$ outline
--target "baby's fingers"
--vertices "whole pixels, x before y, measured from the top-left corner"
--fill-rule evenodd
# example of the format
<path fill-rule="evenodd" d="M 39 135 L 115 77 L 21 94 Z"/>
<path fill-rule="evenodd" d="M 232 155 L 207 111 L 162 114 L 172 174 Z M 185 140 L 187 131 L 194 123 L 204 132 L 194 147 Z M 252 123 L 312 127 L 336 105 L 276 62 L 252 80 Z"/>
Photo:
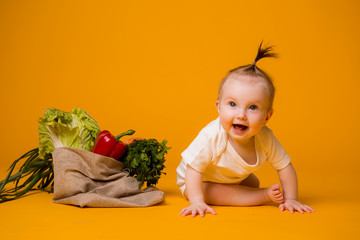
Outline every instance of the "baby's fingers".
<path fill-rule="evenodd" d="M 297 211 L 302 214 L 304 213 L 304 211 L 302 207 L 300 206 L 295 206 L 296 211 Z"/>
<path fill-rule="evenodd" d="M 216 215 L 216 213 L 214 209 L 210 207 L 209 206 L 206 210 L 206 213 L 210 213 L 211 214 Z"/>
<path fill-rule="evenodd" d="M 191 213 L 192 217 L 196 217 L 196 215 L 199 215 L 200 217 L 204 217 L 205 213 L 205 211 L 203 209 L 199 208 L 192 210 L 192 215 Z"/>
<path fill-rule="evenodd" d="M 304 210 L 309 213 L 314 212 L 316 211 L 312 208 L 306 205 L 304 205 Z"/>
<path fill-rule="evenodd" d="M 310 207 L 306 205 L 300 204 L 301 205 L 297 205 L 293 207 L 300 213 L 306 213 L 304 212 L 310 213 L 314 211 L 315 210 Z"/>
<path fill-rule="evenodd" d="M 285 204 L 280 204 L 279 207 L 280 211 L 284 211 L 286 208 L 285 209 Z"/>
<path fill-rule="evenodd" d="M 182 216 L 192 215 L 190 216 L 195 217 L 198 213 L 201 216 L 205 215 L 204 214 L 204 212 L 198 209 L 193 209 L 189 207 L 182 209 L 180 213 L 178 213 Z"/>
<path fill-rule="evenodd" d="M 188 208 L 183 208 L 180 212 L 179 214 L 182 215 L 184 214 L 187 209 Z"/>
<path fill-rule="evenodd" d="M 294 213 L 294 207 L 292 206 L 288 206 L 287 208 L 290 213 Z"/>
<path fill-rule="evenodd" d="M 206 216 L 205 215 L 205 213 L 217 214 L 216 213 L 212 208 L 207 206 L 206 209 L 199 208 L 198 211 L 199 215 L 202 217 Z"/>
<path fill-rule="evenodd" d="M 180 213 L 180 215 L 185 216 L 189 215 L 191 212 L 191 210 L 187 208 L 183 208 Z"/>
<path fill-rule="evenodd" d="M 185 213 L 185 208 L 184 208 L 180 211 L 179 215 L 183 215 L 184 211 Z"/>

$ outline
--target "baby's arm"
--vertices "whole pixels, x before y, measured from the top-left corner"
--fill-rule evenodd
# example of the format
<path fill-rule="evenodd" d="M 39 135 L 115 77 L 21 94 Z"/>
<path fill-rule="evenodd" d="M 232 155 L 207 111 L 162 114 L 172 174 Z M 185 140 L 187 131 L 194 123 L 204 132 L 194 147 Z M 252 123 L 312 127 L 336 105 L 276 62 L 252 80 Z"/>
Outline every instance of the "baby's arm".
<path fill-rule="evenodd" d="M 314 211 L 310 206 L 304 205 L 297 201 L 298 195 L 298 184 L 297 179 L 296 172 L 294 168 L 291 163 L 286 167 L 278 171 L 279 178 L 281 182 L 284 194 L 284 198 L 285 200 L 279 207 L 281 211 L 288 210 L 292 213 L 296 210 L 297 211 L 301 213 L 307 212 L 309 213 Z"/>
<path fill-rule="evenodd" d="M 193 218 L 194 217 L 198 214 L 203 217 L 205 213 L 209 213 L 216 214 L 214 210 L 205 203 L 202 188 L 202 173 L 198 172 L 188 165 L 187 166 L 185 177 L 186 192 L 185 194 L 189 200 L 190 204 L 191 205 L 183 209 L 180 213 L 180 215 L 185 216 L 191 214 Z"/>

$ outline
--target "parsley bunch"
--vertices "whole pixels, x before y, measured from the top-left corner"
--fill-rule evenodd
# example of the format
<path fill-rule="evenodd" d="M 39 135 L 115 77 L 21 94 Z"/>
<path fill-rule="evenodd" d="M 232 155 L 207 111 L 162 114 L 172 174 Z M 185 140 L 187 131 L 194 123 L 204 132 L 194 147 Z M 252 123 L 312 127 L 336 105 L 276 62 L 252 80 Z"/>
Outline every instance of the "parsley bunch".
<path fill-rule="evenodd" d="M 166 173 L 162 171 L 165 167 L 164 163 L 166 158 L 164 156 L 170 148 L 166 146 L 167 141 L 163 140 L 161 144 L 155 139 L 144 139 L 142 140 L 136 140 L 128 146 L 126 154 L 122 161 L 123 161 L 125 166 L 129 171 L 129 175 L 136 178 L 139 182 L 139 187 L 143 186 L 146 181 L 147 186 L 156 185 L 161 175 Z"/>

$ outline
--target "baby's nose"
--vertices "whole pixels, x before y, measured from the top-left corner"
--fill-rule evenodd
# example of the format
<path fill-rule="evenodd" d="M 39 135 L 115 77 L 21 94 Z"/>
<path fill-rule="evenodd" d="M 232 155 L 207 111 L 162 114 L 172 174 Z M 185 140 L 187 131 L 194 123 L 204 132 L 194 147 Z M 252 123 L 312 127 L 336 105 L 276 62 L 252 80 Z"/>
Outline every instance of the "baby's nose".
<path fill-rule="evenodd" d="M 242 109 L 239 109 L 237 113 L 237 118 L 244 120 L 246 120 L 247 116 L 246 118 L 246 111 Z"/>

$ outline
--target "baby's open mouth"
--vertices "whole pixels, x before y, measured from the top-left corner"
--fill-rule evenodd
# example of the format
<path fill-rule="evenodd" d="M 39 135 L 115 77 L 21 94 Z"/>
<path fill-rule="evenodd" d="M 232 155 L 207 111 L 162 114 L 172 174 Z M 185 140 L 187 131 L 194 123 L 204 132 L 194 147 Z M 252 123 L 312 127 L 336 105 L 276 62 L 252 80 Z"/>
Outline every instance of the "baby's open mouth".
<path fill-rule="evenodd" d="M 249 127 L 241 124 L 233 124 L 234 128 L 238 130 L 245 130 Z"/>

